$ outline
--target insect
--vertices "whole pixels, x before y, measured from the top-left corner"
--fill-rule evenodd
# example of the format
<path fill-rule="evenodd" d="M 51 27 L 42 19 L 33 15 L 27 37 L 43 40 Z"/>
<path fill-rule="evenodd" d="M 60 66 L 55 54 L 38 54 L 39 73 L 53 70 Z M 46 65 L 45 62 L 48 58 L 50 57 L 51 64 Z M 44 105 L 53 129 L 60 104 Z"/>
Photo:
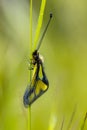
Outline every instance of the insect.
<path fill-rule="evenodd" d="M 46 75 L 43 64 L 43 61 L 40 56 L 38 51 L 42 42 L 43 39 L 48 27 L 52 17 L 52 14 L 50 14 L 50 18 L 43 33 L 39 43 L 37 49 L 32 53 L 31 66 L 33 66 L 33 73 L 32 78 L 30 83 L 27 87 L 23 97 L 23 102 L 25 107 L 28 107 L 30 105 L 36 100 L 43 94 L 46 92 L 49 87 L 49 82 Z"/>

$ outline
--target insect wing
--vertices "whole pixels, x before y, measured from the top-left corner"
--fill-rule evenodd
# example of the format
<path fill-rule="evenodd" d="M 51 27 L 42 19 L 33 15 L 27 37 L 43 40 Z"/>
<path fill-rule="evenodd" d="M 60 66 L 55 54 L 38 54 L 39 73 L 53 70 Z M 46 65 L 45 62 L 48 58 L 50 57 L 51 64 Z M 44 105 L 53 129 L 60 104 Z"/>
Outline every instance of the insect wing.
<path fill-rule="evenodd" d="M 41 93 L 43 93 L 47 90 L 48 86 L 40 79 L 38 81 L 37 79 L 35 90 L 35 94 L 37 95 L 41 95 Z"/>
<path fill-rule="evenodd" d="M 30 83 L 27 87 L 23 97 L 23 102 L 25 107 L 28 107 L 32 102 L 35 96 L 34 94 L 35 88 L 36 78 L 36 74 L 37 66 L 35 66 L 33 72 L 33 74 L 32 79 Z"/>
<path fill-rule="evenodd" d="M 31 87 L 29 97 L 28 96 L 29 105 L 30 105 L 42 95 L 48 88 L 48 86 L 40 79 L 38 79 L 35 84 L 35 86 Z"/>
<path fill-rule="evenodd" d="M 37 100 L 43 93 L 44 95 L 44 91 L 45 93 L 48 88 L 48 85 L 43 82 L 43 81 L 40 77 L 42 72 L 40 71 L 42 71 L 42 67 L 40 65 L 39 71 L 37 76 L 37 66 L 35 66 L 33 75 L 32 80 L 30 84 L 27 88 L 25 92 L 24 99 L 24 103 L 25 107 L 32 104 L 35 100 Z"/>

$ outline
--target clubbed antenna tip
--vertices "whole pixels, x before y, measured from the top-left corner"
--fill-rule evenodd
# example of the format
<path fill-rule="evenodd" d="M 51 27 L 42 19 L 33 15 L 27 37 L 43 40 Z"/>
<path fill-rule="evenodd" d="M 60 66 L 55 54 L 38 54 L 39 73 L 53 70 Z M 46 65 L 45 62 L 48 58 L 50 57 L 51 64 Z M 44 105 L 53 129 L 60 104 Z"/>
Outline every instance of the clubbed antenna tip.
<path fill-rule="evenodd" d="M 53 16 L 52 12 L 51 14 L 50 12 L 50 18 L 54 17 Z"/>

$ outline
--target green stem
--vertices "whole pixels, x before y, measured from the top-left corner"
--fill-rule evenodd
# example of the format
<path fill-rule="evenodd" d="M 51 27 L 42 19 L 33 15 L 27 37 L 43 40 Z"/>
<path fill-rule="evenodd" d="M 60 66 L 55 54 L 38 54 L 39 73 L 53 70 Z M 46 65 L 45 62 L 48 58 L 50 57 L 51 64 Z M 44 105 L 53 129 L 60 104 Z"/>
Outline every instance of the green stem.
<path fill-rule="evenodd" d="M 29 45 L 30 51 L 30 57 L 31 59 L 32 51 L 32 0 L 30 0 L 30 41 Z"/>
<path fill-rule="evenodd" d="M 31 107 L 29 105 L 28 114 L 28 130 L 31 130 Z"/>
<path fill-rule="evenodd" d="M 30 30 L 29 29 L 30 33 L 30 40 L 29 45 L 30 55 L 29 53 L 30 57 L 31 60 L 32 52 L 32 0 L 30 0 L 30 28 L 29 26 Z M 31 130 L 31 106 L 29 106 L 28 113 L 28 130 Z M 29 78 L 30 76 L 29 81 L 31 81 L 32 73 L 30 69 Z"/>

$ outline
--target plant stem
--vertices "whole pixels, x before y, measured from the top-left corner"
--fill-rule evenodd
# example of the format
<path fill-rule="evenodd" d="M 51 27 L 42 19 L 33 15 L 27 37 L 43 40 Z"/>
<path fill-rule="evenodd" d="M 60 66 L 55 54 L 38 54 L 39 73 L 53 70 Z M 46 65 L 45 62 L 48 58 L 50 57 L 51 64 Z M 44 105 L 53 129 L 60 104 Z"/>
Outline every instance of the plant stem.
<path fill-rule="evenodd" d="M 29 55 L 31 60 L 32 52 L 32 0 L 30 0 L 30 28 L 29 26 L 30 30 L 29 29 L 30 33 L 30 37 L 29 48 L 30 54 Z M 31 106 L 29 106 L 28 113 L 28 130 L 31 130 Z M 30 76 L 29 81 L 31 81 L 32 73 L 30 69 L 29 78 Z"/>

